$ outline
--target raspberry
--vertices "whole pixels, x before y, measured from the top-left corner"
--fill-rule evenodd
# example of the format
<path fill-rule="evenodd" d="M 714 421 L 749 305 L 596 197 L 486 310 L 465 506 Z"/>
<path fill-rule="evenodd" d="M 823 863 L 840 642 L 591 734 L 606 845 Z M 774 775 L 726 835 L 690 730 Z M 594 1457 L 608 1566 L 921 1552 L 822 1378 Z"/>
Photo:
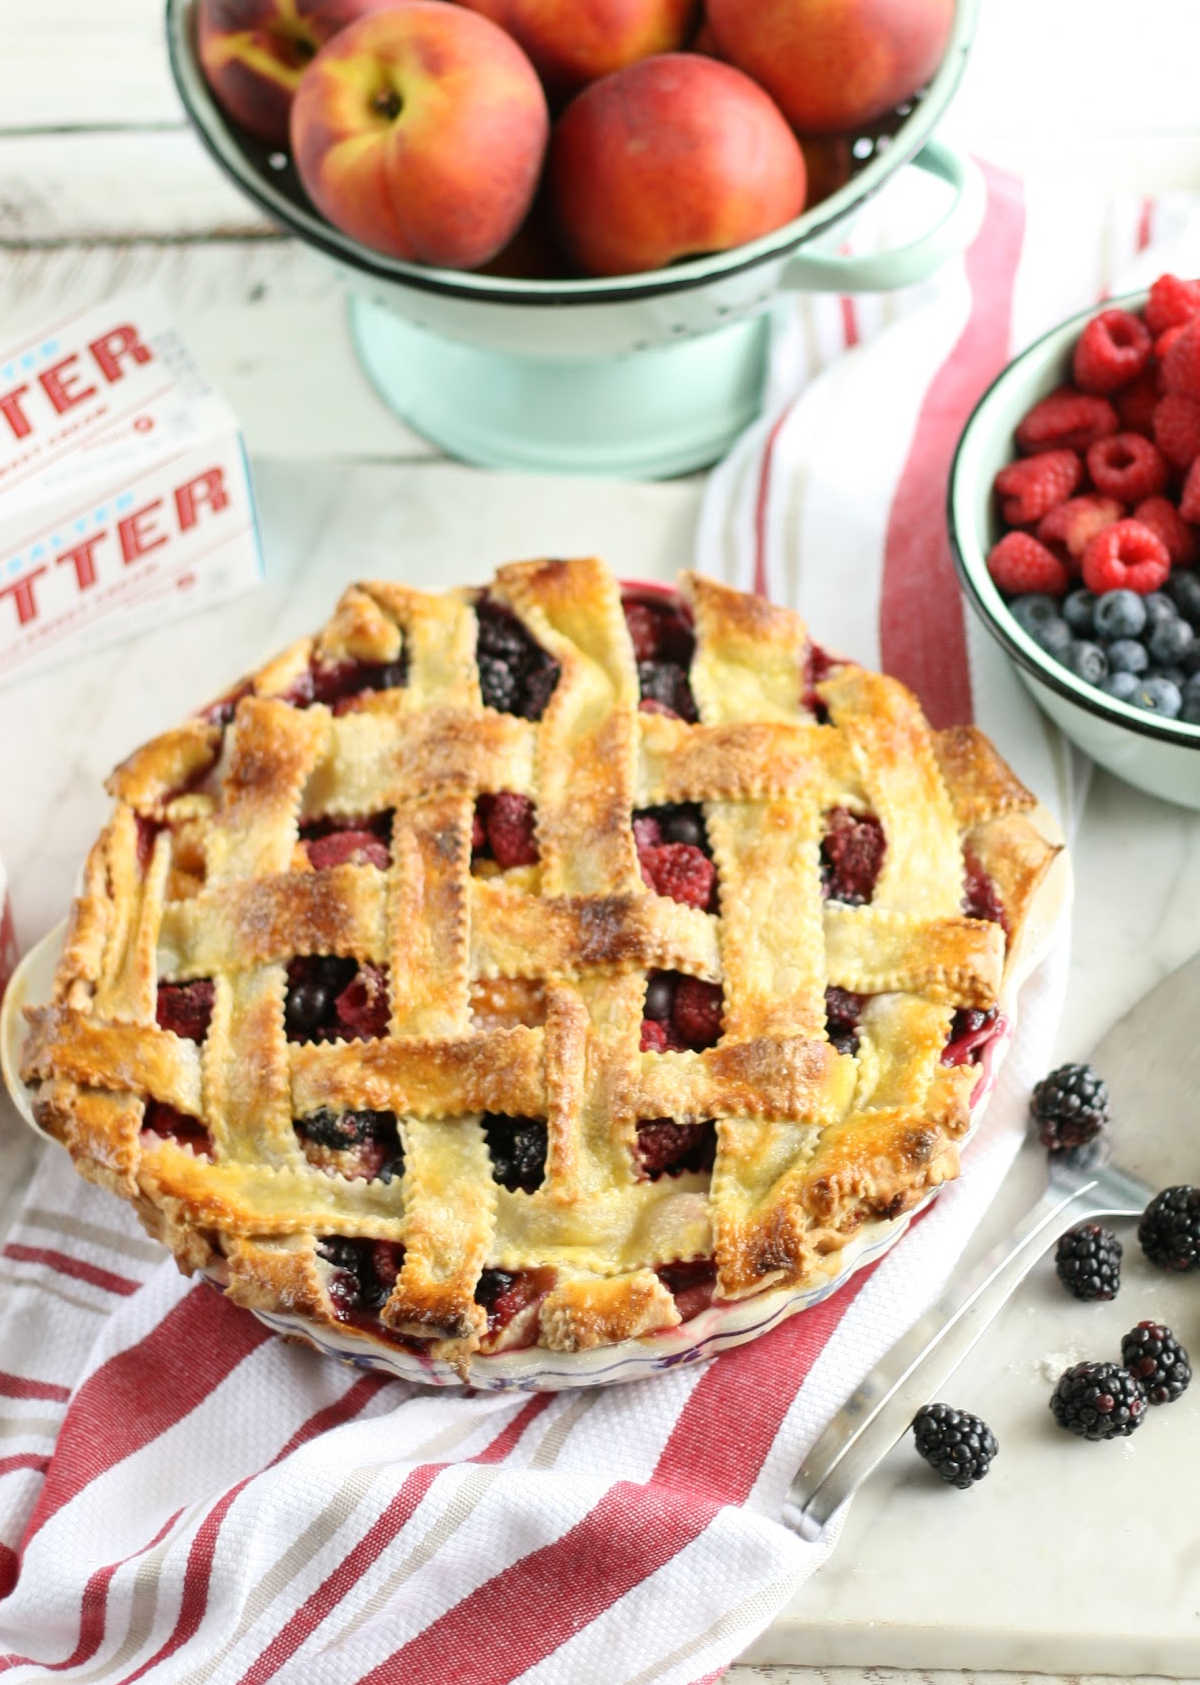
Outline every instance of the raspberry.
<path fill-rule="evenodd" d="M 1124 507 L 1113 498 L 1084 493 L 1058 505 L 1043 517 L 1036 530 L 1037 540 L 1048 547 L 1057 544 L 1062 545 L 1071 559 L 1078 563 L 1087 544 L 1095 534 L 1122 518 Z"/>
<path fill-rule="evenodd" d="M 212 1157 L 212 1145 L 210 1133 L 200 1120 L 164 1103 L 151 1100 L 146 1103 L 142 1124 L 143 1130 L 165 1139 L 176 1140 L 189 1147 L 200 1156 Z"/>
<path fill-rule="evenodd" d="M 1185 280 L 1168 273 L 1161 276 L 1152 284 L 1143 314 L 1148 329 L 1156 337 L 1172 326 L 1184 324 L 1200 312 L 1200 281 Z"/>
<path fill-rule="evenodd" d="M 1103 394 L 1115 391 L 1137 377 L 1146 365 L 1151 352 L 1151 334 L 1139 318 L 1121 309 L 1113 308 L 1101 312 L 1087 323 L 1075 347 L 1072 366 L 1075 382 L 1085 392 Z"/>
<path fill-rule="evenodd" d="M 711 1170 L 715 1156 L 716 1139 L 714 1123 L 682 1124 L 670 1119 L 657 1119 L 639 1123 L 637 1127 L 637 1155 L 642 1170 L 648 1179 L 656 1180 L 664 1173 L 677 1174 L 683 1171 Z"/>
<path fill-rule="evenodd" d="M 639 850 L 639 861 L 643 878 L 649 887 L 659 894 L 691 907 L 707 910 L 711 903 L 716 874 L 714 865 L 698 847 L 683 843 L 669 843 Z"/>
<path fill-rule="evenodd" d="M 661 823 L 658 818 L 650 814 L 634 816 L 632 824 L 636 848 L 640 856 L 643 850 L 661 845 L 664 840 Z"/>
<path fill-rule="evenodd" d="M 1169 474 L 1167 464 L 1154 444 L 1137 433 L 1119 433 L 1089 447 L 1086 460 L 1089 472 L 1097 490 L 1103 494 L 1129 502 L 1157 495 L 1166 487 Z"/>
<path fill-rule="evenodd" d="M 886 840 L 880 820 L 873 815 L 857 815 L 844 808 L 834 808 L 828 815 L 820 855 L 822 891 L 826 897 L 852 905 L 862 905 L 871 901 L 886 849 Z"/>
<path fill-rule="evenodd" d="M 513 792 L 503 791 L 493 796 L 486 818 L 487 837 L 495 860 L 504 868 L 533 864 L 538 861 L 539 855 L 534 829 L 534 808 L 531 799 Z"/>
<path fill-rule="evenodd" d="M 1133 518 L 1155 532 L 1167 549 L 1172 567 L 1192 567 L 1200 555 L 1200 547 L 1188 521 L 1200 519 L 1196 514 L 1185 517 L 1165 496 L 1150 497 L 1138 504 L 1133 513 Z"/>
<path fill-rule="evenodd" d="M 1185 330 L 1185 325 L 1178 325 L 1167 329 L 1155 342 L 1154 353 L 1156 388 L 1160 395 L 1168 390 L 1164 374 L 1163 366 L 1172 348 Z"/>
<path fill-rule="evenodd" d="M 661 618 L 644 602 L 628 601 L 623 604 L 626 623 L 633 646 L 635 659 L 639 661 L 655 660 L 660 656 L 661 642 Z"/>
<path fill-rule="evenodd" d="M 1170 560 L 1166 547 L 1154 532 L 1135 520 L 1125 519 L 1099 533 L 1089 542 L 1082 559 L 1082 575 L 1085 585 L 1098 594 L 1117 589 L 1129 589 L 1144 595 L 1159 590 L 1170 572 Z"/>
<path fill-rule="evenodd" d="M 1178 393 L 1200 399 L 1200 321 L 1193 321 L 1182 329 L 1166 351 L 1162 359 L 1162 372 L 1167 393 Z"/>
<path fill-rule="evenodd" d="M 720 984 L 712 984 L 695 977 L 680 976 L 676 989 L 673 1007 L 673 1025 L 684 1044 L 696 1051 L 713 1045 L 720 1038 L 722 1022 L 723 994 Z"/>
<path fill-rule="evenodd" d="M 368 962 L 363 962 L 354 977 L 334 1001 L 334 1012 L 339 1024 L 354 1036 L 365 1038 L 383 1036 L 387 1031 L 390 1013 L 386 973 Z"/>
<path fill-rule="evenodd" d="M 156 1006 L 156 1020 L 159 1027 L 198 1044 L 203 1042 L 208 1030 L 214 1003 L 214 986 L 211 980 L 199 979 L 190 982 L 175 984 L 163 983 L 158 986 Z"/>
<path fill-rule="evenodd" d="M 1157 371 L 1148 364 L 1140 376 L 1116 394 L 1114 399 L 1121 429 L 1151 436 L 1153 431 L 1153 414 L 1159 398 Z"/>
<path fill-rule="evenodd" d="M 1188 522 L 1200 523 L 1200 456 L 1192 464 L 1189 470 L 1182 489 L 1178 513 L 1182 525 Z M 1188 534 L 1192 539 L 1194 552 L 1194 535 Z"/>
<path fill-rule="evenodd" d="M 355 829 L 332 832 L 324 836 L 306 840 L 305 847 L 314 870 L 328 869 L 346 863 L 373 865 L 382 870 L 389 866 L 389 851 L 383 840 L 370 831 Z"/>
<path fill-rule="evenodd" d="M 1079 457 L 1073 451 L 1055 450 L 1040 453 L 1010 464 L 998 472 L 994 482 L 995 490 L 1002 497 L 1001 513 L 1006 525 L 1019 526 L 1036 522 L 1054 506 L 1069 497 L 1078 485 L 1082 471 Z"/>
<path fill-rule="evenodd" d="M 671 1024 L 645 1018 L 641 1022 L 640 1050 L 657 1052 L 676 1051 L 684 1050 L 685 1045 Z"/>
<path fill-rule="evenodd" d="M 1022 454 L 1033 454 L 1049 450 L 1068 449 L 1082 452 L 1098 440 L 1118 431 L 1118 413 L 1106 399 L 1065 387 L 1040 400 L 1025 416 L 1016 429 L 1016 442 Z"/>
<path fill-rule="evenodd" d="M 1187 468 L 1200 452 L 1200 402 L 1181 394 L 1168 394 L 1159 401 L 1154 412 L 1153 425 L 1155 441 L 1163 455 L 1177 467 Z"/>
<path fill-rule="evenodd" d="M 477 805 L 473 812 L 472 819 L 472 826 L 471 849 L 473 854 L 480 853 L 487 845 L 487 832 L 482 815 Z"/>
<path fill-rule="evenodd" d="M 987 558 L 988 569 L 998 588 L 1007 595 L 1043 592 L 1058 597 L 1065 593 L 1070 583 L 1069 571 L 1046 546 L 1027 533 L 1009 532 L 994 545 Z"/>

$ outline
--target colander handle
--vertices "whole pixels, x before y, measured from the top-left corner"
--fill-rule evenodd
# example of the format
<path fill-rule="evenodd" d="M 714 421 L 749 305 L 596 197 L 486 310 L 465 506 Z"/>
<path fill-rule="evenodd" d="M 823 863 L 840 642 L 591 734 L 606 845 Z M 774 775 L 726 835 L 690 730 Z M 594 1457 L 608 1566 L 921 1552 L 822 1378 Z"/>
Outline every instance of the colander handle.
<path fill-rule="evenodd" d="M 895 250 L 854 256 L 802 252 L 788 262 L 782 273 L 781 286 L 798 290 L 848 293 L 896 290 L 924 279 L 970 243 L 982 223 L 987 191 L 980 168 L 970 157 L 939 140 L 931 139 L 912 160 L 913 166 L 941 179 L 953 190 L 953 200 L 941 219 L 923 236 Z"/>

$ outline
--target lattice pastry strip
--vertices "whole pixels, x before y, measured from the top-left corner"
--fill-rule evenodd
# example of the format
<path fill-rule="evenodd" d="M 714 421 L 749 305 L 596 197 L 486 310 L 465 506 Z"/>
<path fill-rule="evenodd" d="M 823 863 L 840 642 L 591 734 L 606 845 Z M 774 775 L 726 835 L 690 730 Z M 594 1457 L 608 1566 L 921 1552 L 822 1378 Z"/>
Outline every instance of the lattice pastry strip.
<path fill-rule="evenodd" d="M 976 731 L 932 733 L 901 686 L 814 653 L 798 617 L 699 577 L 684 581 L 696 645 L 680 604 L 629 610 L 602 563 L 548 561 L 504 567 L 487 592 L 430 596 L 395 583 L 350 588 L 324 632 L 292 647 L 210 710 L 129 757 L 111 780 L 118 807 L 88 863 L 50 1007 L 37 1012 L 24 1064 L 44 1122 L 70 1146 L 85 1173 L 129 1197 L 187 1267 L 213 1268 L 241 1302 L 422 1343 L 463 1363 L 492 1330 L 497 1294 L 522 1301 L 514 1326 L 560 1350 L 629 1338 L 679 1321 L 671 1271 L 715 1256 L 722 1295 L 821 1278 L 861 1220 L 901 1209 L 953 1169 L 977 1071 L 941 1062 L 956 1011 L 991 1012 L 1004 973 L 1005 937 L 979 876 L 1016 929 L 1053 854 L 1025 816 L 1031 800 Z M 683 834 L 707 838 L 714 899 L 652 884 L 633 821 L 643 814 L 682 814 Z M 716 1045 L 642 1043 L 651 994 L 665 976 L 724 992 Z M 308 1034 L 294 995 L 314 963 L 387 989 L 387 1011 Z M 501 799 L 527 819 L 536 863 L 474 875 L 483 805 Z M 714 1137 L 715 1163 L 646 1170 L 642 1129 Z M 545 1135 L 545 1163 L 507 1183 L 492 1138 L 500 1125 Z M 875 862 L 856 906 L 839 899 L 828 828 Z M 346 1311 L 345 1269 L 370 1276 L 374 1308 Z M 166 989 L 191 1002 L 181 1033 L 157 1025 Z M 828 1015 L 838 994 L 860 1004 L 854 1033 Z M 346 1146 L 358 1131 L 378 1145 L 366 1169 Z"/>

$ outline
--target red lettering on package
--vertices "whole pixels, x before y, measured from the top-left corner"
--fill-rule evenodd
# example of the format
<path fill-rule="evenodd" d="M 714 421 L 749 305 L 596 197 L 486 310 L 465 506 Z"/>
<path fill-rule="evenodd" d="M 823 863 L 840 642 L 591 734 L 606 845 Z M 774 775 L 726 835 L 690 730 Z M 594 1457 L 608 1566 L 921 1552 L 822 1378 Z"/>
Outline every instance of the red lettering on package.
<path fill-rule="evenodd" d="M 40 566 L 33 569 L 23 577 L 8 585 L 0 588 L 0 600 L 10 596 L 14 601 L 19 625 L 25 625 L 36 618 L 38 612 L 34 589 L 35 581 L 47 572 L 46 566 Z"/>
<path fill-rule="evenodd" d="M 97 389 L 94 384 L 88 384 L 82 390 L 78 389 L 78 382 L 86 380 L 86 376 L 76 366 L 79 360 L 78 354 L 72 354 L 41 373 L 38 378 L 57 413 L 61 414 L 78 403 L 96 395 Z"/>
<path fill-rule="evenodd" d="M 153 500 L 119 522 L 117 530 L 122 560 L 127 565 L 168 542 L 167 533 L 153 530 L 151 525 L 155 511 L 162 508 L 162 498 Z"/>
<path fill-rule="evenodd" d="M 154 355 L 131 324 L 122 324 L 88 342 L 85 351 L 72 353 L 38 375 L 37 382 L 49 403 L 49 411 L 25 382 L 0 395 L 0 414 L 14 439 L 24 440 L 40 426 L 99 392 L 91 366 L 80 360 L 89 357 L 100 378 L 110 386 L 120 382 L 133 366 L 149 363 Z"/>

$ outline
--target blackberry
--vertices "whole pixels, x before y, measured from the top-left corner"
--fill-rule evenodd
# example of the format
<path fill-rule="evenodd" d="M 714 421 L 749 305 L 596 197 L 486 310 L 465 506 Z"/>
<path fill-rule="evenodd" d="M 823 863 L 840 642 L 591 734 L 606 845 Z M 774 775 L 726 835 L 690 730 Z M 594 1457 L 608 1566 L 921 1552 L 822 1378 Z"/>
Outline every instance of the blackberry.
<path fill-rule="evenodd" d="M 1052 1151 L 1080 1146 L 1096 1137 L 1102 1130 L 1109 1119 L 1107 1086 L 1092 1066 L 1084 1064 L 1064 1064 L 1051 1072 L 1034 1087 L 1031 1102 L 1031 1112 L 1039 1128 L 1039 1136 L 1043 1144 Z"/>
<path fill-rule="evenodd" d="M 483 705 L 499 712 L 514 713 L 519 694 L 519 678 L 517 672 L 501 658 L 481 653 L 478 657 L 480 687 Z"/>
<path fill-rule="evenodd" d="M 990 1427 L 975 1415 L 954 1409 L 941 1402 L 924 1406 L 914 1418 L 913 1427 L 917 1451 L 944 1482 L 964 1490 L 985 1476 L 999 1448 Z"/>
<path fill-rule="evenodd" d="M 530 720 L 539 720 L 557 685 L 561 672 L 560 663 L 542 655 L 540 665 L 536 666 L 526 674 L 522 696 L 515 711 L 521 716 Z"/>
<path fill-rule="evenodd" d="M 1140 1385 L 1124 1367 L 1111 1363 L 1084 1362 L 1070 1367 L 1060 1377 L 1050 1401 L 1050 1407 L 1059 1426 L 1076 1435 L 1091 1440 L 1104 1440 L 1128 1436 L 1142 1423 L 1148 1406 Z"/>
<path fill-rule="evenodd" d="M 829 985 L 825 991 L 826 1031 L 829 1040 L 839 1054 L 856 1055 L 859 1047 L 858 1028 L 866 996 Z"/>
<path fill-rule="evenodd" d="M 493 1180 L 511 1191 L 533 1192 L 544 1180 L 547 1145 L 547 1126 L 544 1120 L 487 1113 L 482 1120 L 488 1149 L 492 1159 Z"/>
<path fill-rule="evenodd" d="M 357 974 L 358 967 L 354 960 L 335 956 L 304 956 L 291 961 L 288 968 L 288 989 L 285 1004 L 285 1024 L 288 1040 L 312 1040 L 334 1020 L 336 1000 Z"/>
<path fill-rule="evenodd" d="M 1158 1194 L 1147 1207 L 1139 1223 L 1138 1239 L 1147 1258 L 1159 1267 L 1181 1272 L 1200 1268 L 1200 1188 L 1183 1185 L 1169 1188 Z"/>
<path fill-rule="evenodd" d="M 1190 1362 L 1187 1353 L 1167 1327 L 1150 1321 L 1142 1321 L 1125 1335 L 1120 1345 L 1123 1364 L 1145 1392 L 1149 1404 L 1157 1405 L 1175 1401 L 1185 1391 L 1191 1380 Z"/>
<path fill-rule="evenodd" d="M 1061 1236 L 1056 1249 L 1055 1267 L 1059 1279 L 1072 1295 L 1078 1299 L 1088 1301 L 1114 1299 L 1119 1289 L 1122 1248 L 1117 1236 L 1096 1222 L 1078 1224 Z"/>
<path fill-rule="evenodd" d="M 686 670 L 678 663 L 663 661 L 640 661 L 637 665 L 641 699 L 655 701 L 690 723 L 695 723 L 698 717 L 694 699 Z"/>

